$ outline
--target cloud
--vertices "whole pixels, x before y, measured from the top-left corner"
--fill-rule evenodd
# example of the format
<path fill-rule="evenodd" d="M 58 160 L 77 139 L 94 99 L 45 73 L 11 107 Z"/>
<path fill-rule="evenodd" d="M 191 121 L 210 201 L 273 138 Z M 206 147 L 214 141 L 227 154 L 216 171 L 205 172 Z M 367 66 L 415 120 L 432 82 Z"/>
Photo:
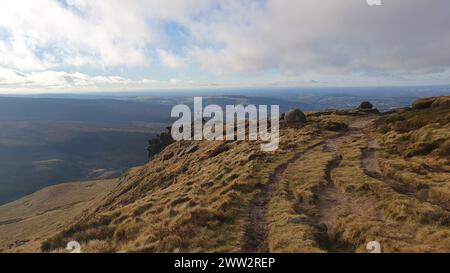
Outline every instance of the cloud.
<path fill-rule="evenodd" d="M 91 76 L 78 72 L 71 73 L 58 71 L 53 71 L 23 72 L 11 69 L 0 67 L 0 88 L 5 89 L 9 87 L 28 88 L 69 88 L 98 87 L 139 85 L 144 84 L 153 84 L 159 82 L 154 80 L 148 79 L 138 80 L 138 81 L 118 76 Z"/>
<path fill-rule="evenodd" d="M 197 77 L 218 79 L 227 78 L 226 82 L 260 75 L 259 79 L 271 82 L 280 78 L 288 78 L 294 82 L 300 79 L 313 78 L 320 82 L 329 75 L 343 76 L 356 79 L 364 77 L 383 77 L 410 78 L 416 75 L 436 75 L 450 70 L 450 19 L 448 15 L 450 0 L 383 0 L 383 6 L 368 6 L 365 0 L 268 0 L 228 1 L 206 0 L 117 0 L 101 1 L 79 0 L 18 0 L 2 2 L 0 10 L 0 66 L 10 70 L 3 72 L 3 85 L 16 81 L 21 86 L 32 83 L 44 86 L 47 80 L 49 86 L 89 86 L 109 83 L 119 86 L 132 77 L 130 70 L 142 75 L 150 67 L 157 72 L 162 66 L 188 73 L 201 68 L 205 73 Z M 105 74 L 104 71 L 124 71 L 121 76 L 123 81 L 113 76 L 90 77 L 86 74 Z M 26 75 L 26 81 L 12 71 L 20 71 Z M 129 85 L 137 84 L 143 80 L 130 80 Z M 161 78 L 169 78 L 174 76 L 163 74 Z M 82 71 L 77 74 L 62 71 Z"/>
<path fill-rule="evenodd" d="M 195 84 L 199 84 L 194 81 L 189 79 L 171 78 L 169 81 L 170 84 L 174 85 L 189 86 L 189 85 L 191 86 Z M 201 86 L 199 85 L 198 85 L 196 86 Z M 201 85 L 203 85 L 202 83 Z"/>
<path fill-rule="evenodd" d="M 43 70 L 54 67 L 73 66 L 106 67 L 125 66 L 130 67 L 148 65 L 151 61 L 148 51 L 156 45 L 165 43 L 165 34 L 161 24 L 164 20 L 182 20 L 209 2 L 207 1 L 153 1 L 135 0 L 125 1 L 117 0 L 101 1 L 79 0 L 18 0 L 16 1 L 2 1 L 0 12 L 0 56 L 0 65 L 27 71 Z"/>
<path fill-rule="evenodd" d="M 131 90 L 142 90 L 173 88 L 198 87 L 209 86 L 209 83 L 199 83 L 187 78 L 172 78 L 164 81 L 147 78 L 137 80 L 118 76 L 111 76 L 97 75 L 93 76 L 78 72 L 69 73 L 67 72 L 50 70 L 33 72 L 25 72 L 7 68 L 0 67 L 0 94 L 21 93 L 48 93 L 59 92 L 60 90 L 81 91 L 90 91 L 97 90 L 101 91 L 114 90 L 120 91 Z"/>
<path fill-rule="evenodd" d="M 328 74 L 342 74 L 361 73 L 370 74 L 399 72 L 410 73 L 432 73 L 448 70 L 450 66 L 450 18 L 448 14 L 450 2 L 446 0 L 423 1 L 419 0 L 384 0 L 382 6 L 367 6 L 366 1 L 344 0 L 305 0 L 301 1 L 279 0 L 269 0 L 258 8 L 242 8 L 226 2 L 217 14 L 211 13 L 209 24 L 192 23 L 191 30 L 199 42 L 210 45 L 208 47 L 194 46 L 190 49 L 190 54 L 206 70 L 218 73 L 258 73 L 262 71 L 278 70 L 290 73 L 304 73 L 310 71 Z"/>
<path fill-rule="evenodd" d="M 161 63 L 165 66 L 172 69 L 177 69 L 182 67 L 185 66 L 185 61 L 181 58 L 168 52 L 164 50 L 158 50 Z"/>

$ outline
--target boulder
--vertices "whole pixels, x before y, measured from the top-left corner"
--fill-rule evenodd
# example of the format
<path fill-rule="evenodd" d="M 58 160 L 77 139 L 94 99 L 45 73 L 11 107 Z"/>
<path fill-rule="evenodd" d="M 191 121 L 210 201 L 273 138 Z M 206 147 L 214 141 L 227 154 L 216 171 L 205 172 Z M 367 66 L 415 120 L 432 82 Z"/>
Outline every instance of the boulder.
<path fill-rule="evenodd" d="M 369 101 L 366 101 L 362 102 L 358 108 L 359 109 L 372 109 L 373 107 L 373 106 Z"/>
<path fill-rule="evenodd" d="M 412 105 L 412 109 L 416 110 L 420 110 L 430 108 L 432 104 L 433 104 L 436 99 L 436 97 L 432 97 L 428 98 L 425 98 L 414 101 Z"/>
<path fill-rule="evenodd" d="M 285 121 L 288 122 L 292 123 L 297 122 L 303 123 L 307 122 L 307 119 L 305 115 L 301 110 L 297 109 L 292 109 L 288 111 L 284 116 Z"/>

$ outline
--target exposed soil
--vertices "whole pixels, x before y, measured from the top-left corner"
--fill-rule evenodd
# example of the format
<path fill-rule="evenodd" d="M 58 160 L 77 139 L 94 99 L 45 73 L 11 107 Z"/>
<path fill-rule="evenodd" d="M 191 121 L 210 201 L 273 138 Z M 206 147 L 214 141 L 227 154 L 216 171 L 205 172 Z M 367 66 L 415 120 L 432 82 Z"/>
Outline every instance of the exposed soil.
<path fill-rule="evenodd" d="M 325 238 L 324 247 L 328 252 L 355 252 L 355 247 L 348 243 L 340 239 L 338 234 L 333 227 L 335 222 L 340 216 L 352 214 L 364 216 L 373 219 L 379 219 L 373 208 L 373 202 L 365 198 L 357 198 L 341 191 L 335 187 L 332 177 L 332 173 L 334 169 L 338 168 L 342 158 L 337 148 L 341 144 L 349 141 L 353 138 L 364 137 L 360 129 L 368 125 L 372 120 L 369 119 L 356 122 L 350 125 L 350 130 L 326 141 L 316 144 L 302 152 L 298 153 L 290 159 L 277 167 L 270 177 L 269 182 L 261 186 L 260 191 L 250 203 L 249 222 L 245 231 L 244 245 L 242 252 L 250 253 L 265 252 L 269 252 L 268 237 L 267 207 L 272 198 L 277 195 L 279 185 L 288 166 L 298 160 L 310 150 L 324 144 L 324 150 L 335 153 L 334 158 L 327 165 L 325 176 L 327 183 L 317 194 L 318 198 L 318 206 L 319 216 L 317 220 L 317 224 L 323 224 L 327 226 Z"/>
<path fill-rule="evenodd" d="M 267 253 L 270 251 L 268 241 L 268 229 L 267 215 L 268 205 L 271 200 L 278 192 L 279 185 L 282 180 L 284 172 L 285 172 L 289 165 L 300 159 L 305 153 L 314 148 L 324 144 L 321 142 L 309 147 L 304 151 L 295 154 L 292 158 L 278 166 L 269 178 L 269 182 L 261 186 L 259 191 L 250 203 L 249 222 L 247 225 L 244 236 L 244 245 L 241 252 L 248 253 Z"/>
<path fill-rule="evenodd" d="M 345 243 L 340 241 L 333 229 L 333 224 L 339 216 L 340 212 L 344 207 L 346 211 L 351 200 L 348 196 L 337 189 L 336 188 L 331 177 L 331 172 L 338 167 L 341 161 L 341 157 L 337 156 L 327 164 L 326 175 L 327 184 L 318 194 L 319 198 L 318 202 L 319 216 L 318 222 L 324 224 L 327 226 L 325 240 L 323 247 L 329 252 L 335 253 L 344 252 L 355 252 L 351 245 Z"/>
<path fill-rule="evenodd" d="M 358 198 L 344 192 L 336 188 L 332 176 L 332 171 L 339 167 L 342 157 L 338 149 L 338 145 L 347 142 L 355 137 L 359 137 L 363 134 L 358 130 L 367 125 L 369 121 L 366 120 L 350 125 L 351 130 L 345 134 L 329 139 L 326 143 L 324 150 L 335 153 L 334 157 L 327 165 L 325 173 L 327 184 L 317 193 L 318 199 L 318 208 L 319 212 L 318 223 L 326 225 L 326 241 L 322 246 L 328 253 L 350 253 L 355 251 L 355 247 L 349 243 L 344 241 L 339 237 L 339 233 L 334 228 L 334 224 L 339 217 L 352 214 L 381 220 L 373 208 L 374 206 L 373 201 L 366 198 Z"/>

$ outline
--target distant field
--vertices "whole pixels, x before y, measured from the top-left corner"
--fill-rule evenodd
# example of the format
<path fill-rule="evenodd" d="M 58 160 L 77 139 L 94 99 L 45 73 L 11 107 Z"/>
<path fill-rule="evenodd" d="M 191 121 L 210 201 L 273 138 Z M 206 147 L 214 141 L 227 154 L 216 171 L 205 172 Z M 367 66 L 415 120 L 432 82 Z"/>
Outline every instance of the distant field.
<path fill-rule="evenodd" d="M 133 166 L 140 165 L 146 162 L 147 158 L 146 146 L 148 139 L 152 138 L 154 134 L 164 129 L 164 125 L 160 124 L 95 124 L 64 122 L 55 123 L 44 121 L 35 122 L 25 121 L 18 122 L 0 121 L 0 204 L 14 200 L 49 185 L 71 181 L 91 179 L 106 179 L 120 176 L 123 170 Z"/>

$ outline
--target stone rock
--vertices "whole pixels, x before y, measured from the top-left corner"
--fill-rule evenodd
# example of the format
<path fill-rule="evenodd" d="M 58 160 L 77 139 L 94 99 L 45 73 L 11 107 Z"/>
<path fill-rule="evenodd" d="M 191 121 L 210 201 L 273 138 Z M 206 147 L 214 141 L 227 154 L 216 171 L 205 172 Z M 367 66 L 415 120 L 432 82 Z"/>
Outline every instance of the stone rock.
<path fill-rule="evenodd" d="M 412 105 L 412 109 L 417 110 L 427 109 L 431 107 L 431 106 L 434 102 L 436 99 L 436 97 L 432 97 L 428 98 L 424 98 L 414 101 Z"/>
<path fill-rule="evenodd" d="M 373 107 L 373 106 L 370 102 L 366 101 L 365 101 L 363 102 L 362 102 L 358 108 L 359 109 L 372 109 Z"/>
<path fill-rule="evenodd" d="M 307 119 L 305 115 L 301 110 L 297 109 L 291 109 L 285 114 L 284 119 L 288 122 L 295 123 L 293 122 L 298 122 L 303 123 L 307 122 Z"/>

